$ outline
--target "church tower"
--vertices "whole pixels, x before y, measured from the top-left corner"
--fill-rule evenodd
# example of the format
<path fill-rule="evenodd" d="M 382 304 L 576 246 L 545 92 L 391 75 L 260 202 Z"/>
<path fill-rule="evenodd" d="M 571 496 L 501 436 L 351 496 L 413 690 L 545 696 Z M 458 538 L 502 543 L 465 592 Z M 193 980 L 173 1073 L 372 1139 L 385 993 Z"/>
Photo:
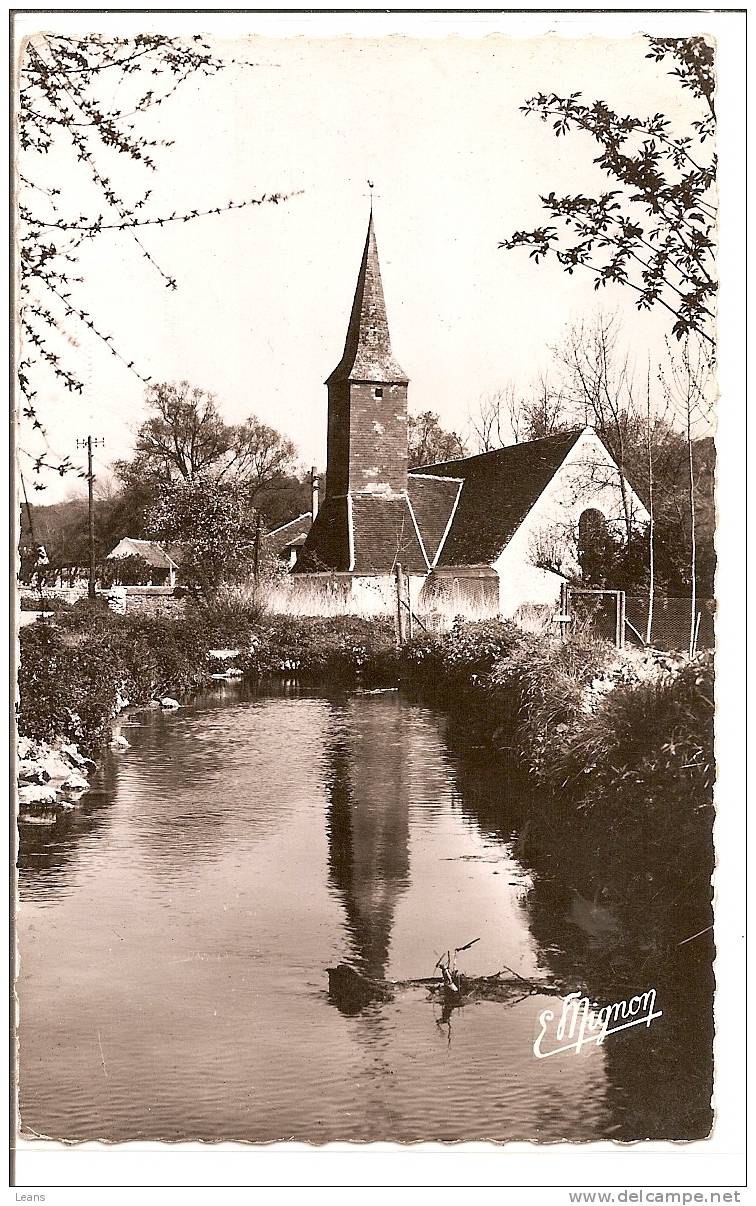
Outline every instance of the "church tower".
<path fill-rule="evenodd" d="M 294 574 L 332 573 L 371 577 L 391 575 L 397 562 L 409 573 L 427 575 L 429 564 L 408 491 L 408 462 L 407 375 L 393 358 L 373 220 L 371 211 L 342 358 L 326 382 L 328 393 L 327 463 L 326 495 L 294 567 Z"/>
<path fill-rule="evenodd" d="M 335 497 L 352 493 L 399 494 L 407 490 L 407 375 L 392 356 L 391 345 L 373 219 L 371 212 L 342 359 L 326 381 L 328 393 L 327 493 Z"/>

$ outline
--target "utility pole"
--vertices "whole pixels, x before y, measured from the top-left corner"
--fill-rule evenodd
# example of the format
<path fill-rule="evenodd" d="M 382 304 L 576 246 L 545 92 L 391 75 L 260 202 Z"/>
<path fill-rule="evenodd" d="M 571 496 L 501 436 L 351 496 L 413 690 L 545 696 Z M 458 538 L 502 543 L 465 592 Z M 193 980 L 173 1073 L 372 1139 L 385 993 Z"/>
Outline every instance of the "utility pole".
<path fill-rule="evenodd" d="M 89 538 L 89 569 L 88 596 L 91 601 L 95 599 L 95 582 L 96 572 L 94 538 L 94 513 L 93 484 L 94 480 L 92 451 L 93 447 L 104 447 L 104 440 L 100 438 L 94 438 L 89 434 L 85 439 L 77 439 L 76 444 L 77 448 L 86 446 L 88 455 L 88 470 L 87 474 L 88 488 L 88 516 Z"/>

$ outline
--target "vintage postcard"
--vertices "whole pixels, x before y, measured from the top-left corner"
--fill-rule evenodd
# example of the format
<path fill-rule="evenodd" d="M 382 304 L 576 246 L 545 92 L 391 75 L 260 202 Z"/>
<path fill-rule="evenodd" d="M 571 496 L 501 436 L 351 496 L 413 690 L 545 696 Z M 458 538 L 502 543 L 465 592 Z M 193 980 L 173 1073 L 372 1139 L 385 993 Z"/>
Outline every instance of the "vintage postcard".
<path fill-rule="evenodd" d="M 253 1184 L 259 1145 L 308 1145 L 309 1159 L 328 1158 L 331 1144 L 437 1145 L 436 1181 L 460 1144 L 485 1144 L 502 1157 L 485 1184 L 637 1184 L 643 1153 L 678 1160 L 664 1184 L 702 1184 L 700 1151 L 709 1151 L 712 1193 L 734 1193 L 733 1165 L 722 1162 L 738 1090 L 714 1002 L 742 948 L 720 925 L 715 864 L 737 892 L 744 882 L 714 837 L 720 790 L 715 752 L 715 660 L 738 628 L 720 591 L 734 552 L 721 524 L 741 483 L 737 431 L 745 409 L 728 353 L 726 193 L 742 148 L 723 114 L 739 82 L 736 13 L 475 15 L 19 12 L 14 13 L 15 426 L 17 649 L 15 996 L 17 1185 L 76 1184 L 73 1162 L 97 1150 L 97 1184 L 154 1184 L 132 1145 L 165 1144 L 160 1184 L 180 1183 L 183 1145 L 247 1145 L 227 1184 Z M 528 1173 L 505 1166 L 510 1144 L 534 1144 Z M 607 1173 L 575 1162 L 565 1182 L 558 1167 L 598 1146 Z M 373 1166 L 365 1185 L 403 1184 Z"/>

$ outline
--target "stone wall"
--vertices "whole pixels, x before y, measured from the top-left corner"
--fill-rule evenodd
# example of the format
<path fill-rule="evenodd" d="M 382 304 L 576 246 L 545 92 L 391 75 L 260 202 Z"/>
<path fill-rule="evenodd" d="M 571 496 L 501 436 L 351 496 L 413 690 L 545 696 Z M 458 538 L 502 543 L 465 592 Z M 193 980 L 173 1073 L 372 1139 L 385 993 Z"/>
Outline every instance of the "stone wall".
<path fill-rule="evenodd" d="M 186 596 L 176 597 L 173 588 L 153 587 L 125 587 L 126 615 L 140 615 L 176 618 L 183 616 L 186 602 Z"/>

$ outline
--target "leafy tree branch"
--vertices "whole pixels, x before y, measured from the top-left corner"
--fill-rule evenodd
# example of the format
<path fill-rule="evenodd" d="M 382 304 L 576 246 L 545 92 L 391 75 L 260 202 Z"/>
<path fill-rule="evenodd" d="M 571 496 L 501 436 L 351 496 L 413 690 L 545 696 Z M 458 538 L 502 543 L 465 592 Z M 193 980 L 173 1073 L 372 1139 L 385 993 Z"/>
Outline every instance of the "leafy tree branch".
<path fill-rule="evenodd" d="M 553 224 L 515 232 L 499 246 L 508 250 L 527 247 L 536 264 L 552 253 L 569 275 L 579 266 L 593 273 L 596 290 L 612 283 L 636 292 L 638 309 L 664 308 L 673 317 L 672 332 L 679 341 L 692 333 L 714 348 L 713 324 L 717 285 L 715 271 L 717 210 L 715 193 L 716 155 L 710 148 L 715 129 L 713 48 L 702 37 L 684 38 L 649 38 L 649 58 L 657 62 L 672 60 L 671 74 L 702 103 L 702 118 L 692 121 L 689 132 L 675 134 L 669 119 L 659 112 L 647 117 L 619 114 L 601 100 L 586 104 L 579 91 L 566 96 L 539 92 L 520 108 L 550 124 L 557 139 L 575 130 L 587 133 L 598 144 L 599 154 L 593 161 L 617 186 L 597 195 L 545 193 L 539 198 Z M 692 153 L 696 144 L 709 154 Z"/>

